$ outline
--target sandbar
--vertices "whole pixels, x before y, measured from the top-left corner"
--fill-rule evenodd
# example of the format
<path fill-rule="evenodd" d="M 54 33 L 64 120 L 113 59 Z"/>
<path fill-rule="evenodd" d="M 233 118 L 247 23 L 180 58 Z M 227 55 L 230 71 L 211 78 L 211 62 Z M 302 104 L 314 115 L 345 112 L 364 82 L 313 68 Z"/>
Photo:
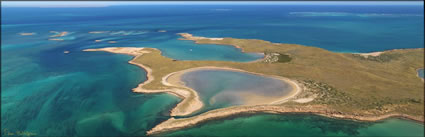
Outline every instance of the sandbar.
<path fill-rule="evenodd" d="M 65 36 L 69 34 L 70 33 L 66 31 L 62 32 L 50 31 L 52 33 L 56 33 L 56 34 L 49 37 L 61 37 Z"/>
<path fill-rule="evenodd" d="M 63 41 L 65 39 L 51 38 L 53 39 L 49 39 L 47 40 L 59 41 Z"/>
<path fill-rule="evenodd" d="M 192 34 L 186 33 L 177 33 L 183 37 L 184 38 L 180 40 L 204 40 L 202 39 L 209 40 L 222 40 L 225 38 L 209 38 L 205 37 L 193 36 Z"/>
<path fill-rule="evenodd" d="M 91 31 L 87 33 L 93 34 L 97 34 L 106 33 L 110 31 Z"/>
<path fill-rule="evenodd" d="M 18 34 L 24 36 L 35 35 L 35 33 L 33 32 L 29 33 L 20 33 Z"/>
<path fill-rule="evenodd" d="M 154 80 L 154 78 L 152 75 L 153 70 L 146 66 L 142 64 L 137 63 L 133 61 L 135 58 L 149 52 L 142 50 L 145 48 L 122 47 L 108 47 L 110 48 L 90 49 L 86 49 L 82 51 L 102 51 L 121 54 L 125 54 L 133 56 L 135 56 L 132 61 L 130 59 L 129 63 L 140 67 L 146 71 L 147 73 L 147 80 L 142 83 L 140 83 L 137 87 L 133 89 L 133 92 L 144 93 L 168 93 L 180 97 L 182 100 L 176 107 L 171 110 L 171 116 L 181 116 L 188 115 L 202 108 L 203 104 L 200 100 L 195 91 L 189 88 L 179 87 L 173 87 L 172 85 L 168 84 L 163 80 L 163 84 L 167 86 L 169 86 L 169 88 L 163 89 L 158 89 L 154 90 L 146 89 L 142 86 L 148 84 Z"/>

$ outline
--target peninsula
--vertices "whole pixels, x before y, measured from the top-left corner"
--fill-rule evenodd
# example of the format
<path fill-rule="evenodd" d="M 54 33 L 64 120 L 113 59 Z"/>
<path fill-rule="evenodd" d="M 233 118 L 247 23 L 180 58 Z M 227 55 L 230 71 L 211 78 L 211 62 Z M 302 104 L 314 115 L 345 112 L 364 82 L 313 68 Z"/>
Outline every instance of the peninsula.
<path fill-rule="evenodd" d="M 319 48 L 293 44 L 272 43 L 264 40 L 227 38 L 215 38 L 199 37 L 186 33 L 180 33 L 182 40 L 191 40 L 199 44 L 214 44 L 218 46 L 233 46 L 240 49 L 244 52 L 265 54 L 262 60 L 248 63 L 219 61 L 194 61 L 176 60 L 162 56 L 158 49 L 150 48 L 118 47 L 95 49 L 87 49 L 83 51 L 103 51 L 134 56 L 130 63 L 145 69 L 147 73 L 147 81 L 140 84 L 132 91 L 143 93 L 153 93 L 166 92 L 182 98 L 181 102 L 171 110 L 171 116 L 183 116 L 191 114 L 204 107 L 196 91 L 181 84 L 178 77 L 184 72 L 202 68 L 215 69 L 223 69 L 248 73 L 269 77 L 274 77 L 290 83 L 294 89 L 291 94 L 276 102 L 264 104 L 235 106 L 212 110 L 189 118 L 171 118 L 157 125 L 147 133 L 148 135 L 162 133 L 192 126 L 207 120 L 216 119 L 238 114 L 262 112 L 271 113 L 289 113 L 293 112 L 312 113 L 329 117 L 368 121 L 374 121 L 392 117 L 402 117 L 424 123 L 424 83 L 417 75 L 417 68 L 424 68 L 424 49 L 406 49 L 383 51 L 378 54 L 366 54 L 336 53 Z"/>

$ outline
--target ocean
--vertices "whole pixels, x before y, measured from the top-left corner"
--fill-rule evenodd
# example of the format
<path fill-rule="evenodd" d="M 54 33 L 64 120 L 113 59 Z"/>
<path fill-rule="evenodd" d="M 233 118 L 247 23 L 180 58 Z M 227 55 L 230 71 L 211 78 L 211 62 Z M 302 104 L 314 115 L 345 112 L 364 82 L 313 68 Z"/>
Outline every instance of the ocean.
<path fill-rule="evenodd" d="M 337 6 L 279 5 L 140 5 L 138 6 L 117 6 L 90 8 L 1 8 L 1 118 L 2 136 L 8 132 L 12 133 L 23 131 L 40 136 L 91 136 L 95 135 L 108 136 L 124 135 L 129 136 L 142 136 L 155 125 L 169 118 L 169 110 L 179 102 L 180 98 L 167 94 L 134 94 L 130 90 L 146 79 L 146 72 L 135 66 L 127 63 L 131 56 L 100 52 L 83 52 L 82 49 L 109 47 L 149 47 L 161 49 L 164 56 L 180 60 L 215 60 L 245 62 L 255 60 L 262 57 L 256 54 L 243 53 L 232 46 L 208 45 L 200 45 L 190 41 L 178 40 L 176 33 L 186 32 L 205 37 L 228 37 L 250 39 L 260 39 L 278 43 L 292 43 L 318 47 L 337 52 L 369 52 L 405 48 L 424 48 L 424 6 Z M 423 125 L 410 121 L 392 118 L 384 121 L 368 123 L 325 118 L 313 115 L 280 115 L 258 114 L 208 122 L 188 129 L 184 129 L 166 135 L 200 136 L 211 134 L 215 136 L 250 135 L 267 136 L 271 134 L 280 136 L 289 135 L 314 135 L 319 134 L 325 136 L 346 135 L 369 136 L 382 135 L 424 135 Z M 50 41 L 48 37 L 54 34 L 49 31 L 67 31 L 71 33 L 62 41 Z M 89 31 L 111 31 L 104 34 L 90 34 Z M 24 32 L 35 32 L 30 36 L 20 36 Z M 270 125 L 259 129 L 257 125 Z M 233 130 L 235 126 L 239 127 L 237 132 Z M 211 133 L 219 129 L 221 133 Z M 115 41 L 118 43 L 109 43 L 105 41 Z M 291 130 L 291 133 L 282 132 Z M 253 132 L 259 134 L 247 134 Z"/>

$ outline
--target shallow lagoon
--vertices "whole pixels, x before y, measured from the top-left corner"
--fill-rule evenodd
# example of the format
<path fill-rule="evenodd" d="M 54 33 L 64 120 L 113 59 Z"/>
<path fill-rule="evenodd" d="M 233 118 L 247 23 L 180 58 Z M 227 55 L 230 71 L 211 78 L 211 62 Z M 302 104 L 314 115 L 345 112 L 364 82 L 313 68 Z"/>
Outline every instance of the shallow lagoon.
<path fill-rule="evenodd" d="M 205 109 L 221 108 L 230 106 L 243 105 L 251 105 L 271 103 L 271 102 L 276 101 L 289 94 L 294 88 L 288 83 L 279 79 L 266 77 L 248 73 L 244 72 L 239 72 L 226 70 L 212 69 L 202 69 L 188 72 L 182 75 L 181 79 L 187 86 L 192 88 L 198 93 L 205 105 Z"/>

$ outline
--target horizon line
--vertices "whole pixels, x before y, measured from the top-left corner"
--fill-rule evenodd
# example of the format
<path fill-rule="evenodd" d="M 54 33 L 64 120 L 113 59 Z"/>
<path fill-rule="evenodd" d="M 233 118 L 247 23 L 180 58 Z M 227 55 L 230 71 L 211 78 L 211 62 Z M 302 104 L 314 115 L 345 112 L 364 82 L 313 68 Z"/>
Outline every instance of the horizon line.
<path fill-rule="evenodd" d="M 1 1 L 1 7 L 23 7 L 46 8 L 64 8 L 68 7 L 72 8 L 81 7 L 99 7 L 122 6 L 145 5 L 270 5 L 268 4 L 279 5 L 401 5 L 424 5 L 423 1 Z"/>

